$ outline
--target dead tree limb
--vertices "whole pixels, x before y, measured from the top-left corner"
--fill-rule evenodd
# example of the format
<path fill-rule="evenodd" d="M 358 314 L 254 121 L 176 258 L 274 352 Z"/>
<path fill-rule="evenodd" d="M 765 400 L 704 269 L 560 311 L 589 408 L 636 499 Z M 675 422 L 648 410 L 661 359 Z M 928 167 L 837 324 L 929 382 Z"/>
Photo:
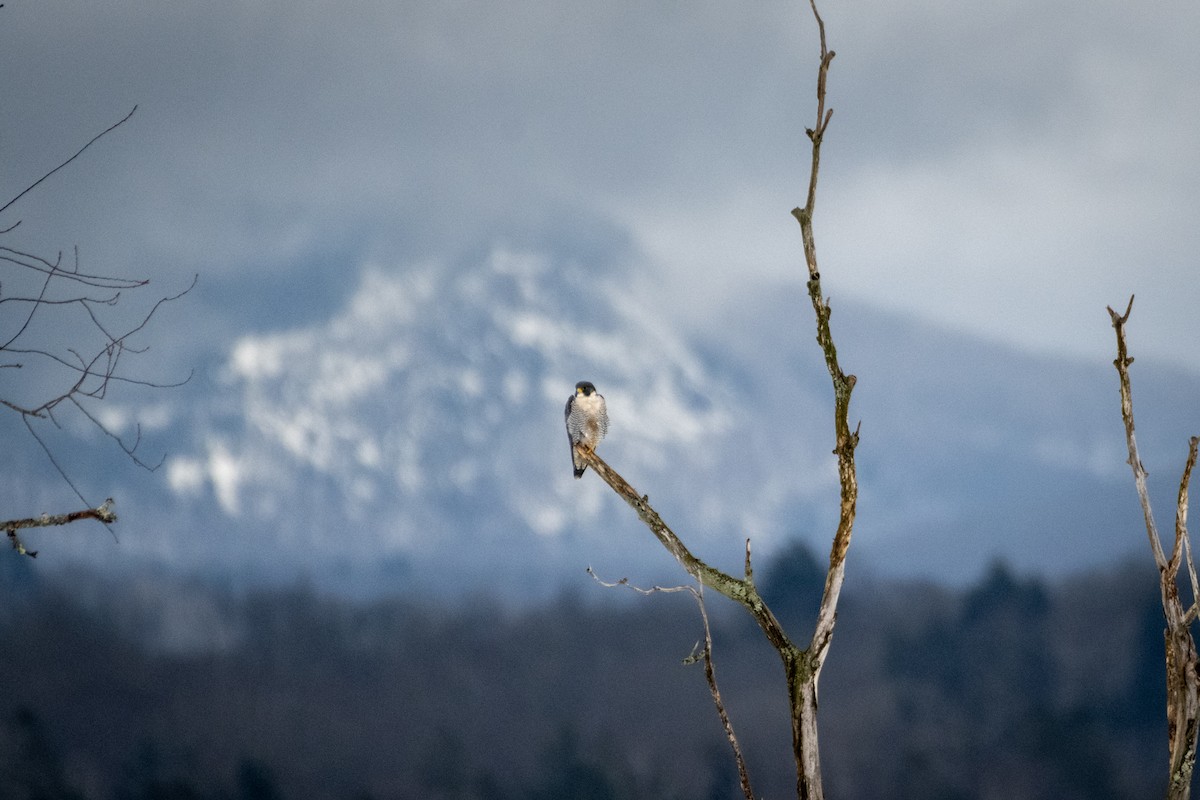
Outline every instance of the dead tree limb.
<path fill-rule="evenodd" d="M 593 451 L 577 444 L 575 450 L 579 457 L 627 503 L 680 565 L 702 585 L 713 589 L 746 608 L 783 661 L 792 720 L 794 757 L 796 762 L 798 797 L 804 800 L 823 797 L 816 737 L 817 676 L 832 633 L 832 625 L 819 651 L 799 649 L 791 640 L 759 592 L 753 578 L 749 542 L 747 546 L 745 577 L 737 578 L 709 565 L 692 554 L 683 542 L 652 507 L 647 496 L 640 494 Z M 837 595 L 826 592 L 819 616 L 834 615 Z M 826 606 L 830 601 L 835 606 L 826 613 Z"/>
<path fill-rule="evenodd" d="M 52 515 L 46 514 L 34 518 L 16 519 L 0 522 L 0 529 L 5 530 L 12 546 L 20 554 L 36 557 L 37 551 L 28 550 L 21 541 L 17 533 L 19 529 L 58 526 L 86 519 L 94 519 L 106 525 L 117 522 L 117 515 L 112 511 L 113 501 L 110 497 L 101 506 L 63 514 Z"/>
<path fill-rule="evenodd" d="M 1128 457 L 1141 507 L 1152 553 L 1160 574 L 1160 594 L 1166 625 L 1164 633 L 1165 645 L 1169 763 L 1167 798 L 1171 800 L 1185 800 L 1189 798 L 1195 763 L 1200 714 L 1200 678 L 1196 645 L 1190 625 L 1196 619 L 1198 598 L 1200 594 L 1187 531 L 1188 493 L 1191 474 L 1196 462 L 1200 437 L 1190 437 L 1188 454 L 1177 495 L 1174 543 L 1169 558 L 1165 553 L 1153 514 L 1146 480 L 1147 474 L 1140 458 L 1136 441 L 1129 369 L 1134 359 L 1128 355 L 1125 330 L 1133 305 L 1132 295 L 1123 315 L 1109 306 L 1108 310 L 1117 339 L 1117 356 L 1114 363 L 1119 375 L 1122 417 L 1126 434 Z M 1185 562 L 1191 580 L 1192 600 L 1185 610 L 1179 591 L 1179 571 Z"/>
<path fill-rule="evenodd" d="M 825 107 L 828 70 L 835 53 L 827 48 L 824 25 L 813 0 L 809 1 L 819 29 L 820 51 L 817 90 L 817 113 L 814 127 L 806 131 L 811 143 L 811 166 L 806 205 L 791 212 L 800 225 L 806 263 L 809 275 L 807 287 L 817 324 L 817 341 L 822 350 L 832 380 L 834 395 L 835 454 L 837 458 L 840 489 L 840 512 L 816 626 L 809 647 L 813 675 L 798 718 L 792 718 L 801 725 L 798 746 L 805 761 L 805 774 L 816 776 L 816 785 L 807 790 L 800 786 L 799 797 L 821 797 L 820 775 L 816 720 L 818 678 L 833 633 L 838 602 L 845 575 L 845 560 L 856 516 L 857 482 L 854 454 L 859 440 L 859 426 L 851 431 L 849 425 L 849 405 L 856 378 L 843 372 L 840 366 L 830 327 L 831 308 L 822 291 L 813 228 L 821 148 L 833 110 Z"/>
<path fill-rule="evenodd" d="M 840 491 L 839 522 L 834 534 L 826 580 L 814 630 L 806 648 L 795 646 L 765 602 L 754 583 L 748 541 L 744 578 L 735 578 L 697 559 L 650 505 L 647 497 L 636 492 L 626 481 L 585 446 L 575 447 L 581 458 L 629 504 L 665 548 L 695 579 L 747 608 L 783 662 L 792 724 L 793 753 L 797 771 L 797 797 L 801 800 L 823 799 L 817 727 L 818 681 L 831 641 L 845 573 L 845 561 L 855 521 L 858 489 L 854 456 L 860 431 L 849 427 L 849 405 L 856 378 L 842 371 L 830 327 L 830 305 L 822 294 L 813 227 L 821 148 L 833 110 L 825 107 L 828 70 L 835 53 L 827 48 L 824 25 L 814 1 L 809 2 L 819 30 L 820 54 L 817 81 L 817 113 L 814 127 L 806 131 L 811 143 L 811 164 L 806 204 L 791 211 L 800 225 L 808 276 L 807 289 L 816 316 L 817 338 L 833 383 L 835 447 L 832 452 L 837 456 Z"/>

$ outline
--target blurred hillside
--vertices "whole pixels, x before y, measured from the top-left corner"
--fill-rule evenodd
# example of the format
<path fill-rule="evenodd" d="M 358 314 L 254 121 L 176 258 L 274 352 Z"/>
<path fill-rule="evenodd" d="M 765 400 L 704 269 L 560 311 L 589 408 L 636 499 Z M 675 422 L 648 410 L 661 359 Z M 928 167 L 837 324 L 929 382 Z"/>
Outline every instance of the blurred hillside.
<path fill-rule="evenodd" d="M 14 800 L 148 800 L 152 798 L 334 800 L 402 798 L 732 798 L 737 781 L 700 667 L 680 664 L 701 634 L 695 607 L 686 595 L 641 596 L 600 587 L 581 573 L 572 590 L 540 605 L 513 610 L 480 595 L 445 607 L 396 598 L 352 602 L 300 586 L 280 590 L 236 591 L 170 577 L 122 582 L 80 572 L 65 580 L 39 578 L 36 562 L 11 556 L 0 560 L 0 668 L 7 684 L 0 706 L 0 796 Z M 1134 562 L 1055 583 L 1021 576 L 999 564 L 964 590 L 851 576 L 822 685 L 822 747 L 828 792 L 835 798 L 1128 798 L 1160 795 L 1166 758 L 1161 623 L 1153 568 Z M 794 786 L 779 665 L 748 617 L 716 598 L 712 600 L 718 678 L 761 796 L 788 797 Z M 791 631 L 803 631 L 815 607 L 821 576 L 817 559 L 798 544 L 758 570 L 766 593 Z"/>

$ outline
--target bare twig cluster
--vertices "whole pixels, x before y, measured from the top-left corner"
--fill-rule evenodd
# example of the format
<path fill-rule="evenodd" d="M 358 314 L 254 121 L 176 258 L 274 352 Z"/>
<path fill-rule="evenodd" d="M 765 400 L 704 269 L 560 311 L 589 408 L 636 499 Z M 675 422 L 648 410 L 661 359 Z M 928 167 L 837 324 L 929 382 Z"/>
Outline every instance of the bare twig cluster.
<path fill-rule="evenodd" d="M 61 414 L 67 409 L 77 412 L 117 445 L 136 464 L 151 471 L 160 464 L 145 461 L 138 452 L 141 441 L 140 425 L 130 437 L 123 437 L 101 420 L 94 405 L 105 400 L 116 383 L 158 388 L 177 387 L 188 380 L 166 383 L 141 378 L 126 369 L 130 357 L 145 353 L 149 346 L 135 344 L 160 308 L 188 293 L 196 283 L 173 295 L 159 297 L 146 311 L 130 313 L 122 302 L 131 294 L 143 294 L 150 280 L 122 278 L 82 270 L 77 248 L 70 260 L 61 253 L 48 257 L 0 244 L 0 374 L 7 376 L 0 399 L 0 409 L 17 417 L 79 499 L 88 504 L 38 430 L 39 425 L 62 427 Z M 10 210 L 20 199 L 79 157 L 96 142 L 129 120 L 137 107 L 86 143 L 83 147 L 0 205 L 0 215 Z M 0 226 L 0 235 L 10 234 L 22 224 L 20 220 Z M 78 512 L 92 517 L 106 521 L 102 515 Z M 16 547 L 15 527 L 8 527 Z"/>
<path fill-rule="evenodd" d="M 1200 723 L 1200 678 L 1196 645 L 1190 628 L 1197 617 L 1200 586 L 1192 556 L 1187 528 L 1188 494 L 1191 474 L 1196 463 L 1200 437 L 1192 436 L 1189 441 L 1189 449 L 1177 495 L 1174 543 L 1169 556 L 1165 553 L 1153 514 L 1146 480 L 1147 474 L 1141 461 L 1136 441 L 1129 370 L 1134 360 L 1128 353 L 1124 330 L 1134 304 L 1132 295 L 1125 311 L 1122 315 L 1111 307 L 1107 308 L 1117 337 L 1117 357 L 1114 362 L 1120 381 L 1121 411 L 1125 429 L 1130 465 L 1142 510 L 1152 553 L 1160 574 L 1160 596 L 1166 623 L 1165 638 L 1169 764 L 1168 800 L 1186 800 L 1190 795 Z M 1185 608 L 1179 591 L 1179 572 L 1186 565 L 1192 592 L 1191 603 Z"/>
<path fill-rule="evenodd" d="M 113 382 L 159 387 L 178 386 L 182 383 L 162 384 L 129 376 L 119 371 L 126 354 L 143 354 L 147 347 L 134 347 L 129 340 L 144 329 L 161 306 L 185 295 L 192 287 L 174 295 L 158 299 L 148 311 L 127 328 L 113 328 L 103 310 L 119 306 L 123 292 L 147 287 L 149 280 L 135 280 L 88 274 L 80 271 L 77 252 L 73 266 L 63 266 L 61 252 L 54 261 L 0 245 L 0 262 L 11 272 L 29 271 L 38 276 L 33 294 L 7 293 L 0 283 L 0 320 L 5 338 L 0 341 L 0 369 L 19 370 L 29 368 L 45 373 L 48 367 L 65 376 L 65 380 L 35 399 L 19 402 L 0 396 L 0 405 L 27 418 L 52 419 L 60 404 L 73 405 L 96 423 L 100 424 L 81 402 L 86 398 L 103 400 Z M 36 317 L 57 312 L 64 323 L 66 311 L 77 310 L 88 321 L 97 340 L 87 351 L 72 343 L 57 347 L 30 339 L 38 333 L 32 327 Z M 138 443 L 122 443 L 123 448 L 132 457 Z"/>

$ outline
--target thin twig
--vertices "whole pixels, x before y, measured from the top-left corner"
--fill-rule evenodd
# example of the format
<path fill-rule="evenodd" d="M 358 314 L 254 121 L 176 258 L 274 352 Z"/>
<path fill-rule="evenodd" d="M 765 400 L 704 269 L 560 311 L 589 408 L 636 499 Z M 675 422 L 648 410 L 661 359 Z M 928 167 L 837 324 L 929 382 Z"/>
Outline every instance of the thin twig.
<path fill-rule="evenodd" d="M 77 283 L 95 288 L 118 289 L 132 289 L 141 287 L 150 282 L 146 279 L 128 279 L 80 273 L 78 260 L 74 270 L 64 269 L 61 265 L 61 251 L 56 262 L 52 262 L 42 257 L 5 246 L 0 246 L 0 261 L 6 261 L 18 266 L 37 272 L 45 273 Z M 7 233 L 12 229 L 7 229 L 0 232 Z"/>
<path fill-rule="evenodd" d="M 90 140 L 73 155 L 35 181 L 0 208 L 1 213 L 9 208 L 21 198 L 55 173 L 72 162 L 97 141 L 127 121 L 137 110 L 136 104 L 123 118 L 95 136 Z"/>
<path fill-rule="evenodd" d="M 627 577 L 614 582 L 602 580 L 589 566 L 586 571 L 599 584 L 608 588 L 626 587 L 642 595 L 657 593 L 673 593 L 683 591 L 691 593 L 697 604 L 702 620 L 704 632 L 704 647 L 697 656 L 699 642 L 683 663 L 690 664 L 703 660 L 706 678 L 714 704 L 732 750 L 739 776 L 739 783 L 746 800 L 754 800 L 754 795 L 745 761 L 739 743 L 720 693 L 715 674 L 712 634 L 703 594 L 704 583 L 697 581 L 697 587 L 683 585 L 670 587 L 654 586 L 649 589 L 641 588 L 629 582 Z"/>
<path fill-rule="evenodd" d="M 751 785 L 747 767 L 736 735 L 720 694 L 715 674 L 712 635 L 703 595 L 703 584 L 699 583 L 693 595 L 696 600 L 701 616 L 704 630 L 705 646 L 702 652 L 706 678 L 717 711 L 731 748 L 738 770 L 740 786 L 746 800 L 754 800 L 754 793 Z"/>
<path fill-rule="evenodd" d="M 30 416 L 23 416 L 22 420 L 30 434 L 38 444 L 58 474 L 69 487 L 78 499 L 85 504 L 88 502 L 80 490 L 57 460 L 49 447 L 34 429 L 30 421 Z M 95 517 L 105 524 L 114 541 L 119 541 L 117 534 L 106 520 L 100 517 Z M 54 419 L 52 411 L 48 411 L 47 415 L 56 426 L 58 421 Z M 103 508 L 112 503 L 111 498 L 99 507 Z"/>

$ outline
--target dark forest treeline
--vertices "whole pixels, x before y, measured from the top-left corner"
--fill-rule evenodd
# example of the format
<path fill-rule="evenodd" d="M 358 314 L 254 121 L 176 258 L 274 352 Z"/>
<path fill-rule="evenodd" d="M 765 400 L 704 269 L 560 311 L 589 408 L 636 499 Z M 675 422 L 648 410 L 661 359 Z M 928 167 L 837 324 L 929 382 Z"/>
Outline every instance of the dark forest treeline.
<path fill-rule="evenodd" d="M 0 797 L 16 800 L 186 798 L 388 800 L 392 798 L 730 798 L 738 795 L 736 776 L 699 667 L 681 664 L 702 632 L 693 603 L 686 595 L 637 596 L 600 588 L 582 576 L 577 591 L 536 609 L 508 612 L 481 597 L 450 610 L 399 599 L 353 604 L 302 588 L 247 594 L 173 581 L 107 582 L 92 575 L 53 584 L 37 578 L 35 562 L 0 558 Z M 845 798 L 1124 798 L 1162 795 L 1166 759 L 1161 619 L 1153 570 L 1131 565 L 1049 586 L 995 566 L 976 586 L 958 592 L 927 585 L 861 584 L 848 589 L 822 687 L 823 756 L 830 796 Z M 759 791 L 768 797 L 790 796 L 793 777 L 779 666 L 744 614 L 712 599 L 718 677 Z M 765 593 L 787 625 L 812 615 L 824 575 L 810 554 L 798 547 L 763 572 Z"/>

